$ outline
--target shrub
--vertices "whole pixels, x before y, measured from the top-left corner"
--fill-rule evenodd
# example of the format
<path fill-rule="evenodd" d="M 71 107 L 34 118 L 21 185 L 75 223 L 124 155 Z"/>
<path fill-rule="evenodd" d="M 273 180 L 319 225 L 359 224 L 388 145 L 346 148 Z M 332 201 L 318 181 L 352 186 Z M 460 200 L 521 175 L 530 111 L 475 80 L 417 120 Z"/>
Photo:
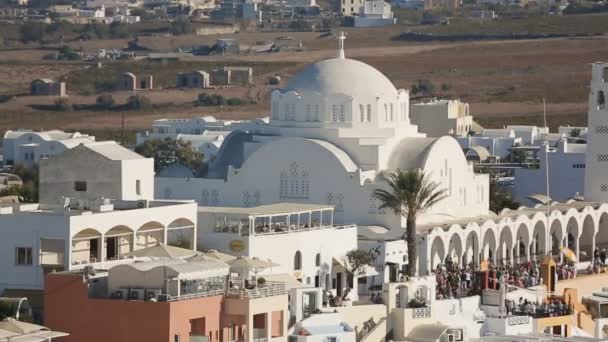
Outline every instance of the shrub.
<path fill-rule="evenodd" d="M 426 307 L 426 303 L 423 302 L 416 299 L 411 299 L 408 303 L 408 307 L 411 308 L 419 308 Z"/>
<path fill-rule="evenodd" d="M 98 96 L 96 100 L 96 104 L 98 108 L 104 109 L 107 110 L 111 109 L 115 102 L 111 94 L 103 94 L 99 96 Z"/>
<path fill-rule="evenodd" d="M 72 109 L 72 107 L 67 98 L 60 98 L 56 100 L 55 101 L 55 110 L 60 111 L 71 111 Z"/>
<path fill-rule="evenodd" d="M 62 60 L 80 60 L 81 58 L 80 54 L 73 50 L 73 49 L 66 45 L 63 46 L 58 49 L 57 59 Z"/>
<path fill-rule="evenodd" d="M 205 93 L 200 93 L 202 94 L 199 94 L 197 102 L 199 106 L 221 106 L 226 104 L 226 100 L 222 95 L 214 94 L 209 95 Z"/>
<path fill-rule="evenodd" d="M 428 95 L 433 93 L 435 89 L 434 85 L 430 80 L 426 79 L 420 79 L 413 85 L 412 86 L 412 94 L 417 94 Z"/>
<path fill-rule="evenodd" d="M 141 111 L 148 110 L 152 109 L 152 104 L 149 98 L 146 97 L 142 95 L 131 95 L 127 100 L 126 107 L 130 110 Z"/>

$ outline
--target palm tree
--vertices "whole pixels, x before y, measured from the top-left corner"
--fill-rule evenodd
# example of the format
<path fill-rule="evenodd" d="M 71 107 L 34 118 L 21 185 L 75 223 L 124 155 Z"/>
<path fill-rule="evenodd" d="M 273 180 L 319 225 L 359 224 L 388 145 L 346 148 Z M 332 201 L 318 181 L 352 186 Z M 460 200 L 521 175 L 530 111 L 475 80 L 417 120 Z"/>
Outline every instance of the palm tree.
<path fill-rule="evenodd" d="M 372 195 L 381 201 L 380 209 L 388 208 L 393 210 L 396 215 L 406 217 L 406 231 L 403 237 L 406 239 L 408 251 L 408 276 L 416 276 L 416 217 L 418 213 L 431 207 L 447 197 L 447 191 L 444 189 L 440 189 L 438 184 L 430 180 L 428 176 L 422 171 L 418 169 L 404 171 L 398 169 L 389 175 L 387 180 L 390 190 L 376 189 Z"/>

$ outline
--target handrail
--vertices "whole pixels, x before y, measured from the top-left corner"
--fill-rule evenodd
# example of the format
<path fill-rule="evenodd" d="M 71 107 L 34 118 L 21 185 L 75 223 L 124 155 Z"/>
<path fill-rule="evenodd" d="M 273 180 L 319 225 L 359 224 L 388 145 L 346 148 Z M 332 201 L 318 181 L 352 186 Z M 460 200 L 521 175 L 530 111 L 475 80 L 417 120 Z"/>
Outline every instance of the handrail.
<path fill-rule="evenodd" d="M 239 286 L 238 288 L 232 288 L 228 289 L 226 293 L 228 297 L 235 297 L 241 299 L 251 299 L 269 297 L 274 296 L 283 295 L 287 293 L 285 283 L 281 282 L 273 281 L 267 281 L 263 284 L 256 284 L 252 289 L 248 289 L 244 286 L 244 282 L 239 284 L 243 286 Z"/>

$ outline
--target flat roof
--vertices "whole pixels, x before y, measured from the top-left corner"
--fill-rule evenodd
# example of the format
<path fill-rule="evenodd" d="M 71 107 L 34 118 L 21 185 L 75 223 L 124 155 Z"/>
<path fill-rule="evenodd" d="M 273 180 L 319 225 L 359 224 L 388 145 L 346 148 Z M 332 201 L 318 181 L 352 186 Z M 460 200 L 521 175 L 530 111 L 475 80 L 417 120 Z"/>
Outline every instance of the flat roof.
<path fill-rule="evenodd" d="M 530 341 L 541 342 L 549 342 L 553 341 L 568 342 L 595 342 L 608 341 L 605 339 L 601 339 L 589 337 L 577 336 L 564 337 L 542 334 L 524 334 L 520 335 L 515 335 L 493 336 L 484 336 L 477 339 L 471 339 L 472 341 L 487 342 L 526 342 Z"/>
<path fill-rule="evenodd" d="M 253 216 L 272 215 L 278 215 L 303 212 L 323 210 L 333 210 L 335 206 L 331 205 L 299 203 L 298 203 L 279 203 L 275 204 L 271 204 L 254 207 L 206 207 L 198 206 L 198 213 L 210 213 L 233 214 L 237 214 Z"/>

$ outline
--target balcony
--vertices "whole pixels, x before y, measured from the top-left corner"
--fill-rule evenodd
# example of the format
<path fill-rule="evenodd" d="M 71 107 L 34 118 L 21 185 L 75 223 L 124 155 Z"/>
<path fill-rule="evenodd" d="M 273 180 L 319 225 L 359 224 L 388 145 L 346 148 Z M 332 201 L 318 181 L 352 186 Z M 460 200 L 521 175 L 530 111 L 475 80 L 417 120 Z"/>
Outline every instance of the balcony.
<path fill-rule="evenodd" d="M 285 283 L 281 282 L 273 281 L 267 281 L 261 284 L 258 284 L 254 286 L 249 286 L 244 282 L 240 281 L 234 282 L 233 280 L 233 287 L 227 290 L 227 297 L 241 299 L 253 299 L 270 297 L 275 296 L 283 295 L 287 294 Z"/>

